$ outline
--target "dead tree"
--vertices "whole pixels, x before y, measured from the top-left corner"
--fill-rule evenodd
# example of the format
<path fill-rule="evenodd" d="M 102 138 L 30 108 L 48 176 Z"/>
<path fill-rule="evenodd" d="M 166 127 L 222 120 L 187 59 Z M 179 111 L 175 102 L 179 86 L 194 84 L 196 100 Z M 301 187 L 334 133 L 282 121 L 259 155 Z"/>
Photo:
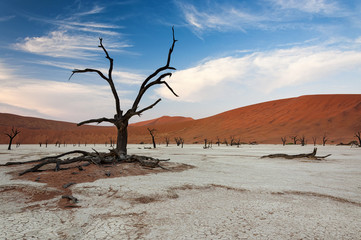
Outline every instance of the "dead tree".
<path fill-rule="evenodd" d="M 281 137 L 281 139 L 283 146 L 285 146 L 287 138 L 285 137 Z"/>
<path fill-rule="evenodd" d="M 78 126 L 90 123 L 97 123 L 108 122 L 113 124 L 117 130 L 116 149 L 111 149 L 106 153 L 100 153 L 93 149 L 95 153 L 93 153 L 82 151 L 73 151 L 52 157 L 48 157 L 33 161 L 14 163 L 16 164 L 37 163 L 35 166 L 19 174 L 21 175 L 30 172 L 43 171 L 39 169 L 48 164 L 56 164 L 55 171 L 63 169 L 60 166 L 68 164 L 84 162 L 92 163 L 97 165 L 102 164 L 110 164 L 125 162 L 137 162 L 141 165 L 147 167 L 161 167 L 158 162 L 170 160 L 161 160 L 143 156 L 131 155 L 127 155 L 127 147 L 128 133 L 127 129 L 130 118 L 136 115 L 140 116 L 143 112 L 152 108 L 162 100 L 160 99 L 156 100 L 154 103 L 141 109 L 137 109 L 141 100 L 144 95 L 151 87 L 164 84 L 175 96 L 179 97 L 168 84 L 165 80 L 166 77 L 171 77 L 172 73 L 169 70 L 175 70 L 175 68 L 170 66 L 170 62 L 174 47 L 176 42 L 174 34 L 174 28 L 172 28 L 173 41 L 168 53 L 166 64 L 156 70 L 145 79 L 141 85 L 137 95 L 133 103 L 132 107 L 125 112 L 121 110 L 119 97 L 112 78 L 113 66 L 113 60 L 109 55 L 102 42 L 102 38 L 99 39 L 100 43 L 99 47 L 104 51 L 106 59 L 109 59 L 109 69 L 107 75 L 103 74 L 100 70 L 88 68 L 80 70 L 78 69 L 73 70 L 69 78 L 70 80 L 74 74 L 81 73 L 96 73 L 108 83 L 112 92 L 115 102 L 115 114 L 113 118 L 101 118 L 88 120 L 78 123 Z M 82 155 L 81 156 L 64 159 L 60 159 L 63 157 L 74 153 Z M 13 163 L 9 162 L 4 166 L 13 165 Z M 80 148 L 80 140 L 78 143 Z"/>
<path fill-rule="evenodd" d="M 219 137 L 217 135 L 216 139 L 217 137 L 217 141 L 216 143 L 219 147 L 221 142 Z"/>
<path fill-rule="evenodd" d="M 13 127 L 12 126 L 11 133 L 3 133 L 9 137 L 9 141 L 8 150 L 11 150 L 11 147 L 13 139 L 21 132 L 17 129 L 13 129 L 15 128 Z"/>
<path fill-rule="evenodd" d="M 203 148 L 206 149 L 212 148 L 212 141 L 208 141 L 208 139 L 204 139 L 204 144 L 205 144 Z"/>
<path fill-rule="evenodd" d="M 165 137 L 166 147 L 168 147 L 170 141 L 169 137 Z"/>
<path fill-rule="evenodd" d="M 155 134 L 153 133 L 157 130 L 156 129 L 152 129 L 148 128 L 147 129 L 149 132 L 152 138 L 153 148 L 156 148 L 155 138 Z"/>
<path fill-rule="evenodd" d="M 100 71 L 100 70 L 88 68 L 82 70 L 78 69 L 73 70 L 69 80 L 75 73 L 96 73 L 109 84 L 115 101 L 116 112 L 113 118 L 108 118 L 104 117 L 96 119 L 91 119 L 78 123 L 78 126 L 90 123 L 97 123 L 108 122 L 114 125 L 117 129 L 116 151 L 122 155 L 127 155 L 127 149 L 128 133 L 127 129 L 130 118 L 136 115 L 140 116 L 143 112 L 152 108 L 162 100 L 160 98 L 150 105 L 141 109 L 138 108 L 140 102 L 147 90 L 154 86 L 164 84 L 177 98 L 178 96 L 164 79 L 171 76 L 172 72 L 164 72 L 171 70 L 177 70 L 169 65 L 176 41 L 174 34 L 174 28 L 172 28 L 173 41 L 168 53 L 166 64 L 156 70 L 145 79 L 141 85 L 137 95 L 133 103 L 132 107 L 125 112 L 121 109 L 119 97 L 114 84 L 112 76 L 113 68 L 113 60 L 108 53 L 106 49 L 103 45 L 102 38 L 99 39 L 100 43 L 99 47 L 103 50 L 109 62 L 109 68 L 107 76 Z"/>
<path fill-rule="evenodd" d="M 235 137 L 234 136 L 230 136 L 230 146 L 233 146 L 235 143 Z"/>
<path fill-rule="evenodd" d="M 228 146 L 228 142 L 226 138 L 225 138 L 223 143 L 227 145 L 225 146 Z"/>
<path fill-rule="evenodd" d="M 314 146 L 316 146 L 317 138 L 318 137 L 312 137 L 313 142 Z"/>
<path fill-rule="evenodd" d="M 361 133 L 359 130 L 356 134 L 355 132 L 355 137 L 358 139 L 359 143 L 360 144 L 358 144 L 360 148 L 361 146 Z"/>
<path fill-rule="evenodd" d="M 290 137 L 293 141 L 294 145 L 296 145 L 298 140 L 298 136 L 296 135 L 294 136 L 290 136 Z"/>
<path fill-rule="evenodd" d="M 182 138 L 180 138 L 181 146 L 182 149 L 184 144 L 184 139 Z"/>
<path fill-rule="evenodd" d="M 323 146 L 325 146 L 327 141 L 328 141 L 328 139 L 326 133 L 325 133 L 322 139 Z"/>
<path fill-rule="evenodd" d="M 301 146 L 305 146 L 306 142 L 305 136 L 303 134 L 301 138 L 300 136 L 300 139 L 299 139 L 301 143 Z"/>

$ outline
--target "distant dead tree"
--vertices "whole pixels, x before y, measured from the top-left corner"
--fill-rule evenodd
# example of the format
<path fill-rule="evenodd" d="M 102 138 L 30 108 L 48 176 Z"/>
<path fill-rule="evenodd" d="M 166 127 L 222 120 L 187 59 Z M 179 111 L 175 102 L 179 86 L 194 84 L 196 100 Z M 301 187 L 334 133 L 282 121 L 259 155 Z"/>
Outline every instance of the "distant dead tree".
<path fill-rule="evenodd" d="M 223 143 L 227 145 L 225 146 L 228 146 L 228 142 L 226 138 L 225 138 Z"/>
<path fill-rule="evenodd" d="M 115 143 L 115 142 L 112 137 L 109 137 L 110 145 L 110 147 L 113 147 Z"/>
<path fill-rule="evenodd" d="M 219 147 L 221 142 L 219 137 L 217 135 L 216 139 L 217 137 L 217 141 L 216 143 Z"/>
<path fill-rule="evenodd" d="M 230 146 L 233 146 L 235 143 L 235 137 L 234 136 L 230 136 Z"/>
<path fill-rule="evenodd" d="M 298 136 L 296 135 L 292 136 L 289 137 L 294 141 L 292 142 L 296 145 L 298 140 Z"/>
<path fill-rule="evenodd" d="M 204 139 L 204 147 L 202 148 L 207 149 L 212 148 L 212 141 L 208 141 L 208 139 Z"/>
<path fill-rule="evenodd" d="M 360 148 L 361 146 L 361 133 L 359 130 L 356 134 L 355 132 L 355 137 L 358 139 L 359 143 L 360 144 L 358 144 Z"/>
<path fill-rule="evenodd" d="M 314 146 L 316 146 L 317 138 L 318 137 L 312 137 L 313 142 Z"/>
<path fill-rule="evenodd" d="M 155 138 L 155 134 L 153 133 L 157 130 L 156 129 L 152 129 L 148 128 L 147 129 L 149 132 L 152 138 L 153 148 L 156 148 Z"/>
<path fill-rule="evenodd" d="M 285 137 L 281 137 L 281 139 L 283 146 L 285 146 L 287 138 Z"/>
<path fill-rule="evenodd" d="M 153 104 L 141 109 L 137 108 L 143 96 L 151 87 L 163 84 L 176 96 L 178 96 L 164 79 L 171 76 L 171 72 L 164 73 L 164 71 L 171 70 L 175 70 L 175 68 L 170 66 L 170 61 L 176 41 L 174 34 L 174 28 L 172 28 L 173 41 L 168 53 L 166 64 L 156 70 L 145 79 L 141 85 L 136 97 L 131 108 L 126 111 L 125 113 L 121 110 L 119 97 L 114 84 L 112 76 L 113 68 L 113 60 L 108 53 L 103 44 L 102 38 L 99 39 L 100 43 L 99 47 L 103 50 L 109 62 L 109 68 L 107 76 L 103 74 L 100 70 L 88 68 L 80 70 L 78 69 L 73 70 L 69 80 L 75 73 L 96 73 L 109 84 L 115 101 L 116 112 L 113 118 L 107 118 L 103 117 L 101 118 L 88 120 L 78 123 L 78 126 L 90 123 L 97 123 L 108 122 L 114 125 L 117 129 L 117 133 L 116 150 L 117 154 L 125 156 L 127 152 L 128 131 L 127 129 L 130 118 L 136 115 L 140 116 L 143 112 L 152 108 L 162 100 L 160 99 L 156 100 Z"/>
<path fill-rule="evenodd" d="M 238 147 L 239 147 L 241 142 L 239 137 L 238 139 L 234 141 L 234 144 Z"/>
<path fill-rule="evenodd" d="M 305 136 L 303 134 L 301 138 L 300 136 L 300 139 L 299 139 L 301 143 L 301 146 L 305 146 L 306 142 Z"/>
<path fill-rule="evenodd" d="M 42 142 L 39 142 L 39 146 L 41 147 L 42 146 Z"/>
<path fill-rule="evenodd" d="M 174 139 L 178 147 L 179 146 L 181 145 L 181 149 L 182 147 L 183 149 L 184 139 L 180 137 L 175 137 Z"/>
<path fill-rule="evenodd" d="M 11 147 L 13 139 L 21 132 L 19 130 L 14 128 L 13 126 L 10 133 L 3 133 L 9 137 L 9 141 L 8 150 L 11 150 Z"/>
<path fill-rule="evenodd" d="M 326 133 L 324 133 L 322 140 L 323 146 L 325 146 L 327 141 L 328 141 L 328 139 Z"/>
<path fill-rule="evenodd" d="M 168 147 L 170 141 L 169 137 L 165 137 L 166 147 Z"/>

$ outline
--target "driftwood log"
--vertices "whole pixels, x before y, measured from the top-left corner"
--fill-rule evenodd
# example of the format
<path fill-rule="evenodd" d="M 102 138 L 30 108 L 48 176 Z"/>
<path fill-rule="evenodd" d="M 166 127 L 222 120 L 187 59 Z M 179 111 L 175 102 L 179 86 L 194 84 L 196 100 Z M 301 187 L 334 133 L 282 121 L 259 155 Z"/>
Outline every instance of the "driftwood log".
<path fill-rule="evenodd" d="M 316 156 L 317 151 L 317 147 L 316 149 L 315 147 L 312 153 L 305 154 L 301 154 L 291 155 L 281 153 L 277 154 L 272 154 L 263 156 L 260 158 L 281 158 L 290 159 L 305 158 L 315 160 L 321 160 L 325 158 L 330 156 L 332 154 L 329 154 L 325 156 Z"/>
<path fill-rule="evenodd" d="M 136 162 L 140 164 L 141 166 L 149 168 L 155 168 L 157 167 L 168 170 L 159 164 L 161 162 L 168 161 L 171 159 L 158 159 L 150 157 L 145 156 L 133 155 L 122 155 L 118 153 L 115 149 L 111 149 L 106 153 L 102 152 L 98 152 L 93 148 L 94 152 L 89 152 L 78 150 L 67 152 L 59 155 L 46 157 L 36 160 L 27 161 L 21 162 L 8 162 L 0 166 L 6 166 L 19 165 L 33 163 L 38 163 L 30 168 L 18 174 L 21 175 L 20 176 L 30 172 L 36 172 L 45 171 L 41 169 L 41 168 L 49 164 L 55 164 L 54 171 L 58 171 L 62 170 L 69 169 L 69 167 L 63 167 L 69 164 L 76 163 L 83 163 L 75 167 L 81 168 L 90 164 L 100 165 L 105 164 L 129 163 Z M 68 155 L 75 155 L 73 154 L 79 155 L 71 158 L 62 159 Z"/>

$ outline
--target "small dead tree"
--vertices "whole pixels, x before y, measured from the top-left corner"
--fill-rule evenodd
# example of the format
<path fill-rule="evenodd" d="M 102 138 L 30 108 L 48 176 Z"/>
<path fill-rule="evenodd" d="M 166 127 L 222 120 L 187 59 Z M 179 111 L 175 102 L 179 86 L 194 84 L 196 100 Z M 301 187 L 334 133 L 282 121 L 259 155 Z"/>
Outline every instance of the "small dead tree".
<path fill-rule="evenodd" d="M 285 137 L 281 137 L 281 139 L 283 146 L 285 146 L 287 138 Z"/>
<path fill-rule="evenodd" d="M 327 141 L 328 141 L 328 139 L 326 133 L 325 133 L 322 139 L 323 146 L 325 146 Z"/>
<path fill-rule="evenodd" d="M 299 139 L 301 143 L 301 146 L 305 146 L 306 142 L 305 136 L 303 134 L 301 138 L 300 136 L 300 139 Z"/>
<path fill-rule="evenodd" d="M 359 130 L 356 134 L 355 132 L 355 137 L 358 139 L 359 143 L 360 144 L 358 144 L 360 148 L 361 146 L 361 133 Z"/>
<path fill-rule="evenodd" d="M 169 137 L 165 137 L 166 147 L 168 147 L 170 141 Z"/>
<path fill-rule="evenodd" d="M 296 145 L 298 140 L 298 136 L 296 135 L 294 136 L 290 136 L 290 137 L 293 141 L 294 145 Z"/>
<path fill-rule="evenodd" d="M 144 95 L 151 87 L 163 84 L 177 97 L 178 96 L 164 79 L 167 77 L 171 77 L 172 73 L 170 72 L 164 72 L 170 70 L 177 70 L 169 65 L 176 41 L 174 34 L 174 28 L 172 28 L 173 40 L 172 44 L 169 50 L 167 60 L 165 65 L 157 69 L 144 80 L 133 103 L 132 107 L 125 112 L 121 109 L 119 97 L 114 84 L 112 76 L 113 70 L 113 59 L 111 58 L 103 44 L 102 38 L 99 39 L 100 43 L 99 47 L 104 51 L 106 57 L 109 61 L 109 68 L 107 76 L 100 71 L 100 70 L 88 68 L 84 69 L 74 69 L 69 79 L 75 74 L 80 73 L 96 73 L 109 84 L 115 101 L 116 112 L 113 118 L 108 118 L 104 117 L 96 119 L 91 119 L 78 123 L 78 126 L 90 123 L 97 123 L 108 122 L 114 125 L 117 129 L 116 152 L 120 155 L 127 156 L 128 126 L 130 118 L 136 115 L 140 116 L 143 112 L 152 108 L 162 100 L 160 99 L 156 100 L 153 104 L 141 109 L 138 109 L 139 103 Z"/>
<path fill-rule="evenodd" d="M 21 132 L 17 129 L 13 129 L 15 128 L 13 126 L 10 133 L 3 133 L 9 137 L 9 141 L 8 150 L 11 150 L 11 147 L 13 139 Z"/>
<path fill-rule="evenodd" d="M 156 129 L 152 129 L 148 128 L 147 129 L 149 132 L 152 138 L 153 148 L 156 148 L 155 138 L 155 134 L 153 133 L 157 130 Z"/>
<path fill-rule="evenodd" d="M 228 142 L 226 138 L 225 138 L 223 143 L 227 145 L 225 146 L 228 146 Z"/>
<path fill-rule="evenodd" d="M 315 147 L 317 143 L 317 137 L 312 137 L 313 143 Z"/>
<path fill-rule="evenodd" d="M 235 143 L 235 137 L 234 136 L 230 136 L 230 146 L 233 146 Z"/>
<path fill-rule="evenodd" d="M 216 139 L 217 137 L 217 141 L 216 143 L 219 147 L 221 143 L 221 142 L 219 137 L 217 135 Z"/>

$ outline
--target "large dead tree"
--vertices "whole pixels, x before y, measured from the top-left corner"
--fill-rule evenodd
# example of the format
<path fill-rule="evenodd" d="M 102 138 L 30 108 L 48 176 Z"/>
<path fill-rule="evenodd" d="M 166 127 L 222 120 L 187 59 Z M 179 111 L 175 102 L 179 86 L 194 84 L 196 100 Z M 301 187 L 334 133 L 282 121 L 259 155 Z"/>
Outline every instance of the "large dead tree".
<path fill-rule="evenodd" d="M 156 85 L 164 84 L 177 98 L 178 96 L 164 79 L 171 76 L 173 74 L 168 70 L 176 70 L 175 68 L 170 66 L 171 57 L 174 49 L 175 44 L 177 41 L 174 35 L 174 28 L 172 28 L 173 41 L 168 53 L 166 64 L 156 70 L 145 79 L 141 85 L 137 95 L 133 103 L 132 107 L 125 112 L 121 109 L 119 97 L 114 84 L 112 76 L 113 68 L 113 60 L 108 53 L 106 49 L 103 45 L 102 38 L 99 39 L 100 43 L 99 47 L 103 50 L 109 62 L 109 69 L 107 74 L 103 74 L 100 70 L 88 68 L 84 69 L 74 69 L 69 79 L 75 74 L 80 73 L 96 73 L 108 83 L 114 96 L 116 112 L 113 118 L 108 118 L 104 117 L 95 119 L 88 120 L 78 123 L 78 126 L 91 123 L 97 123 L 108 122 L 114 125 L 117 129 L 116 151 L 121 155 L 127 155 L 127 148 L 128 134 L 127 129 L 130 118 L 136 115 L 140 116 L 144 112 L 152 108 L 162 100 L 160 98 L 150 105 L 141 109 L 138 108 L 141 100 L 147 90 Z"/>
<path fill-rule="evenodd" d="M 8 150 L 11 150 L 11 147 L 13 139 L 21 132 L 17 130 L 19 129 L 14 129 L 14 127 L 12 127 L 12 129 L 10 133 L 5 133 L 5 136 L 6 134 L 9 138 L 9 141 Z"/>

